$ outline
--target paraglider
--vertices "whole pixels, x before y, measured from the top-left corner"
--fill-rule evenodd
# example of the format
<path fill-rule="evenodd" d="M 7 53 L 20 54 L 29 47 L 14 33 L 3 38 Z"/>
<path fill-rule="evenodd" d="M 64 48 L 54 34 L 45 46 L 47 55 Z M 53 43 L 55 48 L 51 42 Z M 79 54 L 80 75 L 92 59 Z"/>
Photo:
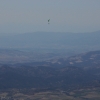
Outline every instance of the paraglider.
<path fill-rule="evenodd" d="M 50 24 L 49 21 L 50 23 L 50 18 L 48 21 L 48 24 Z"/>

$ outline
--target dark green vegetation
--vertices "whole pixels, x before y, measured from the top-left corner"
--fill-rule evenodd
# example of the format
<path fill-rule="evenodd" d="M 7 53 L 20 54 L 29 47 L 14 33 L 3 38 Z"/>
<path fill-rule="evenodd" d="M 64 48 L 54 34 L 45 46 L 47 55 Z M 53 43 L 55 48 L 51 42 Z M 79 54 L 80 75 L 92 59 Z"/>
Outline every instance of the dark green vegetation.
<path fill-rule="evenodd" d="M 65 59 L 61 58 L 63 59 L 50 60 L 42 62 L 36 62 L 23 64 L 16 64 L 11 66 L 9 65 L 1 65 L 0 70 L 0 89 L 18 88 L 43 88 L 58 89 L 62 89 L 62 90 L 79 88 L 92 87 L 99 87 L 100 85 L 100 66 L 99 62 L 100 56 L 100 51 L 94 51 L 92 52 L 91 52 L 74 56 Z M 37 63 L 41 64 L 39 65 L 41 66 L 37 66 Z"/>
<path fill-rule="evenodd" d="M 59 89 L 72 89 L 79 88 L 92 87 L 96 87 L 100 86 L 100 67 L 94 68 L 84 69 L 86 68 L 81 68 L 73 66 L 66 67 L 60 68 L 55 68 L 42 66 L 34 67 L 17 67 L 13 68 L 6 66 L 8 67 L 2 66 L 4 67 L 0 67 L 0 87 L 1 89 L 14 88 L 42 88 Z"/>
<path fill-rule="evenodd" d="M 100 51 L 92 51 L 90 52 L 81 54 L 67 58 L 60 58 L 37 62 L 22 63 L 16 63 L 5 65 L 1 64 L 0 67 L 0 97 L 5 98 L 7 99 L 0 99 L 3 100 L 22 100 L 22 98 L 25 100 L 58 100 L 99 100 L 100 98 L 100 55 Z"/>

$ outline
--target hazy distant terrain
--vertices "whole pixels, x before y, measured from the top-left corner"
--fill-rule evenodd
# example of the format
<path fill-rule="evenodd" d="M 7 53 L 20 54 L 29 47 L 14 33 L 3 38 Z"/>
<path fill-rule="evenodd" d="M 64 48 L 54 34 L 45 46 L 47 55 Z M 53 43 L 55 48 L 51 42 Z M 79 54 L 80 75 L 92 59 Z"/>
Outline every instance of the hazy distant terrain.
<path fill-rule="evenodd" d="M 58 33 L 48 32 L 50 33 L 43 32 L 29 33 L 16 35 L 4 36 L 0 37 L 0 99 L 7 100 L 20 100 L 24 98 L 24 100 L 56 100 L 54 99 L 63 100 L 99 100 L 100 98 L 100 45 L 99 47 L 100 39 L 100 32 L 98 31 L 99 32 L 87 33 Z"/>
<path fill-rule="evenodd" d="M 41 50 L 41 52 L 33 50 L 29 51 L 31 50 L 27 51 L 29 50 L 23 50 L 9 49 L 0 49 L 0 64 L 12 64 L 21 63 L 19 64 L 23 63 L 27 63 L 38 62 L 38 63 L 43 61 L 47 61 L 47 60 L 60 58 L 63 57 L 61 58 L 65 57 L 69 57 L 70 56 L 75 54 L 73 52 L 72 54 L 68 52 L 64 53 L 66 52 L 63 53 L 62 51 L 61 53 L 55 52 L 56 53 L 52 52 L 47 51 L 49 52 L 42 52 Z"/>
<path fill-rule="evenodd" d="M 0 37 L 0 47 L 3 48 L 9 48 L 22 49 L 33 50 L 41 52 L 70 52 L 68 53 L 77 52 L 77 53 L 80 52 L 95 50 L 99 50 L 100 48 L 99 44 L 100 42 L 100 31 L 96 31 L 98 32 L 86 33 L 75 33 L 61 32 L 63 33 L 59 32 L 40 32 L 28 33 L 15 35 L 3 36 Z"/>

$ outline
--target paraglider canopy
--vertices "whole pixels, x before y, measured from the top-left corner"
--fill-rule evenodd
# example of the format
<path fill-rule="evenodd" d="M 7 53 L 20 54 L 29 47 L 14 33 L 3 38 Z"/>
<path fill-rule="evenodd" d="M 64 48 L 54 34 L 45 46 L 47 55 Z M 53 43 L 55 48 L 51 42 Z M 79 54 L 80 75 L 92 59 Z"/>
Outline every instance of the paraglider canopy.
<path fill-rule="evenodd" d="M 50 24 L 49 21 L 50 23 L 50 18 L 48 21 L 48 24 Z"/>

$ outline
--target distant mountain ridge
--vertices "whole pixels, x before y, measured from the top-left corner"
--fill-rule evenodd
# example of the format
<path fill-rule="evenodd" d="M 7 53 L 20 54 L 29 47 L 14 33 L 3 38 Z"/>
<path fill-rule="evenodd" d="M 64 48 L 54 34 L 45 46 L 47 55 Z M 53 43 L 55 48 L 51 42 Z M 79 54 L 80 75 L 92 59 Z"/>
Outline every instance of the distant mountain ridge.
<path fill-rule="evenodd" d="M 32 49 L 37 48 L 43 50 L 49 50 L 53 49 L 58 50 L 80 50 L 80 49 L 84 51 L 88 50 L 90 51 L 91 49 L 95 50 L 100 49 L 99 45 L 100 41 L 100 31 L 96 31 L 98 32 L 84 33 L 75 33 L 61 32 L 63 33 L 59 32 L 39 32 L 29 33 L 14 35 L 0 37 L 0 47 L 9 48 L 34 48 Z"/>

